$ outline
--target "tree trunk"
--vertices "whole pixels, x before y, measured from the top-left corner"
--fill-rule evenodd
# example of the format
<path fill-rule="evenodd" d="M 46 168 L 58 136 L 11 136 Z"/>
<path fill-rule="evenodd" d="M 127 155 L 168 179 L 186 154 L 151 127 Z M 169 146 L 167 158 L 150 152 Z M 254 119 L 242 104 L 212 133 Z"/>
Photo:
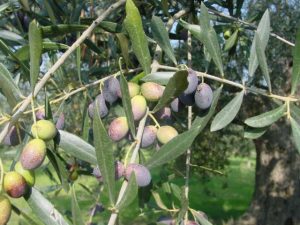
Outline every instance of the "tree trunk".
<path fill-rule="evenodd" d="M 235 223 L 238 225 L 300 225 L 300 156 L 295 147 L 291 139 L 291 129 L 285 119 L 271 127 L 262 137 L 254 141 L 257 155 L 256 160 L 256 169 L 255 190 L 251 204 L 247 212 Z"/>

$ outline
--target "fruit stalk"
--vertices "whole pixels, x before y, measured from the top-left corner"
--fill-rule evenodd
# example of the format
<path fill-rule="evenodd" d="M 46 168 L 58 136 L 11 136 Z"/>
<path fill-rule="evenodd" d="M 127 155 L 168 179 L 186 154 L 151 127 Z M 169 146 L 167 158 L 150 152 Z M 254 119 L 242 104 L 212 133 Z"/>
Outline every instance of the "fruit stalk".
<path fill-rule="evenodd" d="M 139 124 L 136 138 L 135 142 L 136 144 L 131 157 L 130 162 L 130 163 L 134 163 L 136 161 L 138 154 L 139 148 L 140 150 L 140 145 L 144 129 L 146 122 L 147 117 L 149 109 L 147 108 L 146 114 L 145 115 L 142 119 Z M 123 181 L 118 197 L 116 204 L 118 204 L 122 199 L 126 190 L 128 183 L 127 181 Z M 110 217 L 108 224 L 109 225 L 114 225 L 116 222 L 118 215 L 118 213 L 117 212 L 113 212 Z"/>

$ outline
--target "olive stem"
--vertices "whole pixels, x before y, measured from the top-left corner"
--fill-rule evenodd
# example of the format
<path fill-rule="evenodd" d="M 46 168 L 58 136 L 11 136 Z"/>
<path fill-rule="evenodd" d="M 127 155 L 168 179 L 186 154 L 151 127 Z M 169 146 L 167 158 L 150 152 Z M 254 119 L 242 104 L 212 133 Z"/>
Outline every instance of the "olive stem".
<path fill-rule="evenodd" d="M 136 160 L 137 159 L 141 141 L 144 129 L 148 115 L 149 108 L 148 110 L 148 107 L 145 115 L 139 123 L 138 129 L 135 142 L 136 143 L 135 147 L 131 156 L 130 163 L 134 163 Z M 126 180 L 124 180 L 121 187 L 117 200 L 116 205 L 121 201 L 125 193 L 128 183 Z M 116 210 L 116 211 L 112 213 L 109 220 L 108 225 L 114 225 L 116 222 L 118 215 L 118 210 Z"/>
<path fill-rule="evenodd" d="M 300 99 L 297 98 L 292 96 L 284 96 L 278 95 L 264 91 L 254 87 L 248 87 L 240 83 L 236 82 L 230 80 L 206 73 L 197 71 L 195 71 L 199 77 L 203 77 L 211 80 L 215 80 L 215 81 L 233 86 L 244 90 L 249 92 L 261 95 L 267 97 L 280 100 L 285 102 L 288 101 L 292 102 L 296 102 L 300 101 Z M 177 71 L 179 69 L 175 67 L 172 67 L 172 71 L 173 70 Z M 165 69 L 165 66 L 163 66 L 159 65 L 159 68 L 164 69 Z"/>

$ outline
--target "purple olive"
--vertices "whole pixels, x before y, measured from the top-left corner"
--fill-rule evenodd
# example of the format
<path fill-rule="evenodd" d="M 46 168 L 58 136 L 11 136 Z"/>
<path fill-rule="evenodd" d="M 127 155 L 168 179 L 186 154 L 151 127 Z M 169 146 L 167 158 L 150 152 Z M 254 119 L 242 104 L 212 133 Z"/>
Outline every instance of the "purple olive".
<path fill-rule="evenodd" d="M 129 180 L 132 172 L 134 172 L 136 177 L 136 181 L 139 187 L 144 187 L 150 184 L 151 180 L 151 175 L 148 169 L 144 166 L 139 164 L 133 163 L 128 165 L 125 171 L 125 177 L 128 181 Z"/>
<path fill-rule="evenodd" d="M 195 93 L 189 94 L 181 93 L 183 94 L 179 95 L 179 100 L 185 105 L 189 106 L 193 106 L 195 102 Z"/>
<path fill-rule="evenodd" d="M 159 120 L 166 121 L 170 121 L 171 119 L 171 109 L 169 107 L 165 107 L 161 109 L 155 113 L 155 117 Z"/>
<path fill-rule="evenodd" d="M 150 146 L 155 142 L 156 138 L 157 128 L 155 126 L 151 125 L 147 126 L 144 129 L 141 142 L 141 146 L 142 148 L 146 148 Z"/>
<path fill-rule="evenodd" d="M 3 144 L 10 146 L 15 146 L 21 143 L 23 140 L 25 136 L 25 132 L 21 129 L 20 130 L 19 125 L 15 125 L 17 126 L 12 126 L 9 131 L 7 135 L 6 135 L 4 139 Z"/>
<path fill-rule="evenodd" d="M 197 75 L 195 71 L 191 69 L 188 70 L 188 75 L 187 79 L 188 83 L 188 87 L 185 89 L 183 93 L 186 94 L 190 94 L 194 93 L 198 85 L 198 79 Z"/>
<path fill-rule="evenodd" d="M 110 78 L 104 82 L 103 93 L 104 99 L 111 104 L 115 102 L 119 97 L 121 94 L 120 84 L 118 79 L 114 77 L 112 77 Z"/>
<path fill-rule="evenodd" d="M 94 117 L 94 108 L 96 105 L 96 101 L 99 103 L 97 103 L 99 107 L 99 113 L 101 118 L 105 117 L 108 113 L 108 108 L 107 108 L 103 94 L 99 94 L 91 104 L 90 102 L 88 109 L 88 113 L 91 119 L 92 118 Z"/>
<path fill-rule="evenodd" d="M 180 98 L 176 98 L 171 102 L 170 106 L 172 110 L 172 111 L 177 113 L 183 110 L 184 108 L 184 104 L 178 99 Z"/>
<path fill-rule="evenodd" d="M 200 83 L 202 84 L 198 85 L 195 95 L 195 102 L 198 108 L 202 109 L 206 109 L 209 108 L 212 102 L 213 97 L 213 93 L 211 88 L 210 87 L 210 86 L 205 83 Z"/>

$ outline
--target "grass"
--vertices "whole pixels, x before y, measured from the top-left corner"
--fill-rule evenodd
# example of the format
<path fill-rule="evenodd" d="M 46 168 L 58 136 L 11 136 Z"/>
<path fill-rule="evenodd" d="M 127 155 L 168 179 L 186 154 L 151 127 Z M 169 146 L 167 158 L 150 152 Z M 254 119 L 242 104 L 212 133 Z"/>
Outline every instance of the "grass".
<path fill-rule="evenodd" d="M 211 176 L 209 181 L 204 182 L 193 176 L 190 182 L 190 207 L 205 212 L 215 225 L 222 224 L 222 221 L 226 221 L 232 218 L 238 218 L 247 208 L 251 200 L 254 184 L 254 174 L 255 168 L 254 159 L 235 157 L 237 158 L 230 158 L 230 164 L 226 169 L 226 176 Z M 79 204 L 84 216 L 84 220 L 88 221 L 88 212 L 92 207 L 99 192 L 97 182 L 93 177 L 86 176 L 82 176 L 76 182 L 75 188 Z M 162 213 L 151 212 L 149 216 L 137 218 L 140 213 L 137 200 L 121 213 L 122 224 L 132 224 L 135 219 L 137 224 L 147 224 L 141 222 L 155 221 Z M 63 190 L 59 192 L 49 192 L 47 196 L 59 211 L 71 219 L 71 199 L 67 193 Z M 36 186 L 40 189 L 45 189 L 49 185 L 54 185 L 56 184 L 40 171 L 38 170 Z M 27 213 L 30 213 L 30 209 L 26 204 L 24 200 L 12 200 L 16 205 Z M 94 218 L 93 222 L 98 222 L 109 217 L 110 213 L 108 209 L 104 213 L 100 213 Z M 14 213 L 8 225 L 13 225 L 18 224 L 18 218 Z M 162 199 L 167 206 L 171 206 L 170 198 L 162 194 Z M 181 186 L 184 184 L 184 179 L 176 179 L 171 182 Z M 86 190 L 79 183 L 83 184 L 93 192 L 93 194 L 87 194 Z M 106 202 L 105 192 L 100 196 L 101 202 Z M 154 182 L 159 181 L 159 176 L 153 176 Z M 157 207 L 152 199 L 149 204 Z"/>

